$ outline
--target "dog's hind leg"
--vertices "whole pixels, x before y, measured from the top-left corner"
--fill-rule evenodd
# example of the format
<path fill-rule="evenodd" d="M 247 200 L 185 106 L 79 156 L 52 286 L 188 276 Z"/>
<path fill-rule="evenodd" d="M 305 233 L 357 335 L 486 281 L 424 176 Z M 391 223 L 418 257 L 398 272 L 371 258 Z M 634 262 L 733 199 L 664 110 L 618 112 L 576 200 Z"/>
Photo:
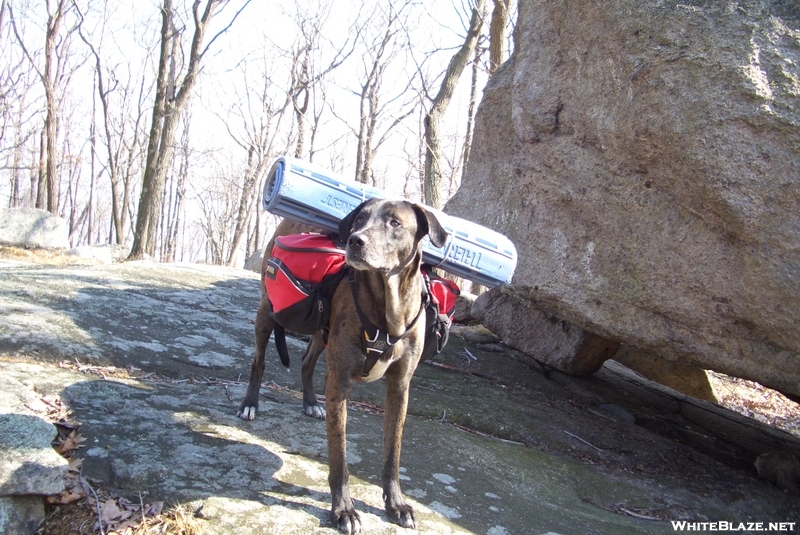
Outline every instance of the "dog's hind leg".
<path fill-rule="evenodd" d="M 317 419 L 324 420 L 326 416 L 325 410 L 316 399 L 313 376 L 317 360 L 324 349 L 324 343 L 321 333 L 316 333 L 310 341 L 302 358 L 301 373 L 303 393 L 303 411 L 306 415 Z"/>
<path fill-rule="evenodd" d="M 248 386 L 245 397 L 236 415 L 245 420 L 253 420 L 258 410 L 260 388 L 265 366 L 265 355 L 267 344 L 276 324 L 269 313 L 269 302 L 265 294 L 261 300 L 256 318 L 255 329 L 255 352 Z"/>

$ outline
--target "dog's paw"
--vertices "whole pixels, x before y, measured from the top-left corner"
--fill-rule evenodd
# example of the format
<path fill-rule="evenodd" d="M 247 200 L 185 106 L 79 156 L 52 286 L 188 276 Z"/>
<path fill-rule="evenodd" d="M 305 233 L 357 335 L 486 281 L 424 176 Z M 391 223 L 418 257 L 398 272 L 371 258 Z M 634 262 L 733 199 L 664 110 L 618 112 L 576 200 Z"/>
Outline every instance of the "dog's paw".
<path fill-rule="evenodd" d="M 257 411 L 257 406 L 243 405 L 237 413 L 237 416 L 242 419 L 247 421 L 251 421 L 255 419 Z"/>
<path fill-rule="evenodd" d="M 386 506 L 386 511 L 390 520 L 404 528 L 412 529 L 416 529 L 415 518 L 413 508 L 404 502 L 393 507 L 388 504 Z"/>
<path fill-rule="evenodd" d="M 353 535 L 361 533 L 361 522 L 359 513 L 354 508 L 348 508 L 347 510 L 341 511 L 331 511 L 331 521 L 336 525 L 340 532 L 345 533 L 349 535 Z"/>
<path fill-rule="evenodd" d="M 326 420 L 326 412 L 324 408 L 320 405 L 305 405 L 303 411 L 304 414 L 310 417 L 321 420 Z"/>

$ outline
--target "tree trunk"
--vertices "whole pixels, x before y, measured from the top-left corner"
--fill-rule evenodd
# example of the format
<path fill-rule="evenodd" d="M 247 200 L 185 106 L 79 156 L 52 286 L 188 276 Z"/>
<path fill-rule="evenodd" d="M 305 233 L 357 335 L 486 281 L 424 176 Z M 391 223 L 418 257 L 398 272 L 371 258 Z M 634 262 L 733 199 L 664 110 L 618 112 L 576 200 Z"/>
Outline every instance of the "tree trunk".
<path fill-rule="evenodd" d="M 119 182 L 118 161 L 113 146 L 113 138 L 111 130 L 109 105 L 108 100 L 108 92 L 105 87 L 101 61 L 99 54 L 87 39 L 79 32 L 83 40 L 89 47 L 95 58 L 96 83 L 97 95 L 100 99 L 103 116 L 103 121 L 108 157 L 108 167 L 111 185 L 111 223 L 114 229 L 114 243 L 121 245 L 124 241 L 123 210 L 120 206 Z M 93 131 L 92 144 L 94 157 L 94 129 Z"/>
<path fill-rule="evenodd" d="M 129 260 L 140 259 L 145 254 L 153 256 L 155 252 L 156 232 L 162 207 L 163 192 L 167 170 L 172 156 L 175 132 L 181 114 L 199 74 L 199 66 L 204 52 L 201 48 L 207 26 L 213 14 L 214 8 L 220 0 L 208 0 L 204 12 L 201 17 L 198 11 L 200 0 L 195 0 L 193 7 L 195 29 L 191 46 L 187 71 L 180 85 L 169 77 L 172 60 L 177 52 L 179 35 L 173 24 L 172 0 L 164 0 L 162 11 L 161 48 L 156 87 L 156 94 L 146 160 L 132 248 Z"/>
<path fill-rule="evenodd" d="M 46 205 L 46 174 L 45 170 L 46 166 L 45 159 L 46 161 L 46 133 L 44 128 L 40 133 L 39 148 L 39 156 L 35 187 L 35 202 L 34 206 L 39 209 L 45 209 Z M 32 182 L 32 195 L 34 192 L 34 185 Z"/>
<path fill-rule="evenodd" d="M 45 120 L 46 156 L 45 169 L 46 208 L 49 213 L 57 214 L 58 208 L 57 165 L 57 129 L 58 113 L 55 94 L 55 83 L 53 73 L 53 66 L 56 59 L 55 54 L 56 42 L 63 13 L 63 1 L 57 3 L 55 15 L 48 15 L 45 45 L 45 65 L 43 79 L 45 94 L 46 113 Z"/>
<path fill-rule="evenodd" d="M 308 88 L 302 88 L 293 98 L 293 104 L 296 116 L 297 124 L 297 138 L 295 152 L 295 158 L 302 158 L 305 147 L 305 135 L 306 131 L 305 126 L 305 115 L 308 109 L 310 96 Z M 303 95 L 303 100 L 301 104 L 299 99 L 301 92 Z"/>
<path fill-rule="evenodd" d="M 87 206 L 88 214 L 87 244 L 91 245 L 93 230 L 93 207 L 94 201 L 95 179 L 96 153 L 96 98 L 93 92 L 92 103 L 92 119 L 90 125 L 90 144 L 91 148 L 90 167 L 90 179 L 89 198 Z"/>
<path fill-rule="evenodd" d="M 477 90 L 478 68 L 482 51 L 480 47 L 476 47 L 472 64 L 472 72 L 470 94 L 467 123 L 464 143 L 463 147 L 462 164 L 462 171 L 461 176 L 463 177 L 466 171 L 468 161 L 471 150 L 472 139 L 477 102 Z"/>
<path fill-rule="evenodd" d="M 485 0 L 477 0 L 477 4 L 473 9 L 468 32 L 464 42 L 458 51 L 451 59 L 439 90 L 424 121 L 426 146 L 425 165 L 425 172 L 423 190 L 425 203 L 435 208 L 441 208 L 443 203 L 441 196 L 442 179 L 440 163 L 442 150 L 441 145 L 440 122 L 451 100 L 456 85 L 466 65 L 476 46 L 482 25 Z"/>
<path fill-rule="evenodd" d="M 232 267 L 236 256 L 236 251 L 240 244 L 249 223 L 252 212 L 253 203 L 252 195 L 257 176 L 260 174 L 261 166 L 255 163 L 257 148 L 251 145 L 248 154 L 247 164 L 245 170 L 244 182 L 240 192 L 238 207 L 236 216 L 234 232 L 226 263 L 227 266 Z"/>
<path fill-rule="evenodd" d="M 511 0 L 494 0 L 494 9 L 492 15 L 490 26 L 490 60 L 489 73 L 491 76 L 503 61 L 505 40 L 505 30 L 508 20 Z"/>
<path fill-rule="evenodd" d="M 9 208 L 22 206 L 21 185 L 22 180 L 21 176 L 24 148 L 22 137 L 22 129 L 24 104 L 24 100 L 20 103 L 15 126 L 15 146 L 13 160 L 13 168 L 11 172 L 11 194 L 9 200 Z M 22 94 L 22 100 L 26 95 Z"/>

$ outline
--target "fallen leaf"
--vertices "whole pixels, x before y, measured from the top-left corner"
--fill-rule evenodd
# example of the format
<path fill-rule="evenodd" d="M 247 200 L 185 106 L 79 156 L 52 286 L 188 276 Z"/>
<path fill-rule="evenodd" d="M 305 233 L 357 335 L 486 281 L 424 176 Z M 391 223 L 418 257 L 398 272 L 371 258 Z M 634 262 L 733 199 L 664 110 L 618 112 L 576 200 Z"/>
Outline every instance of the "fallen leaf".
<path fill-rule="evenodd" d="M 80 473 L 83 461 L 83 458 L 74 457 L 69 461 L 68 468 L 68 472 Z"/>
<path fill-rule="evenodd" d="M 163 501 L 157 501 L 150 505 L 147 511 L 146 516 L 157 516 L 161 514 L 163 509 Z"/>
<path fill-rule="evenodd" d="M 63 492 L 57 495 L 48 496 L 46 499 L 47 503 L 52 504 L 68 504 L 78 500 L 84 497 L 84 493 L 78 489 L 71 489 Z"/>
<path fill-rule="evenodd" d="M 73 451 L 81 447 L 83 447 L 81 443 L 87 439 L 74 430 L 57 446 L 56 450 L 59 454 L 64 455 L 69 452 Z"/>
<path fill-rule="evenodd" d="M 104 525 L 111 526 L 128 519 L 132 514 L 130 511 L 120 508 L 115 499 L 108 499 L 102 506 L 100 514 L 100 519 Z"/>

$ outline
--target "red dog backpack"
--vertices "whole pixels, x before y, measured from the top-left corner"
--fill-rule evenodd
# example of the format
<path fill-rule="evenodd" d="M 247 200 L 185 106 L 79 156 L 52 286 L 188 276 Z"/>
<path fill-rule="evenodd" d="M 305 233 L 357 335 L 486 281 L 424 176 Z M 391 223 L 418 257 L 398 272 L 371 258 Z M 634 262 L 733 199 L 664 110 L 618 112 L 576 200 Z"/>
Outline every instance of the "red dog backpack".
<path fill-rule="evenodd" d="M 330 301 L 339 283 L 346 274 L 344 249 L 337 246 L 331 237 L 323 234 L 305 233 L 277 237 L 266 266 L 265 283 L 271 307 L 271 314 L 275 321 L 287 330 L 301 334 L 313 334 L 328 325 L 330 313 Z M 426 321 L 425 342 L 421 361 L 441 352 L 447 342 L 457 296 L 461 294 L 458 286 L 452 281 L 437 276 L 430 266 L 424 265 L 421 270 L 429 297 L 426 309 Z"/>
<path fill-rule="evenodd" d="M 330 300 L 339 282 L 346 273 L 344 250 L 338 247 L 328 235 L 309 233 L 304 233 L 277 237 L 266 267 L 265 284 L 275 321 L 290 331 L 302 334 L 313 334 L 327 325 L 330 312 Z"/>
<path fill-rule="evenodd" d="M 460 290 L 456 283 L 450 280 L 442 278 L 435 274 L 430 266 L 424 264 L 421 269 L 430 298 L 426 311 L 426 322 L 425 341 L 421 361 L 427 360 L 434 355 L 440 353 L 447 343 L 455 309 L 456 299 L 460 294 Z"/>

